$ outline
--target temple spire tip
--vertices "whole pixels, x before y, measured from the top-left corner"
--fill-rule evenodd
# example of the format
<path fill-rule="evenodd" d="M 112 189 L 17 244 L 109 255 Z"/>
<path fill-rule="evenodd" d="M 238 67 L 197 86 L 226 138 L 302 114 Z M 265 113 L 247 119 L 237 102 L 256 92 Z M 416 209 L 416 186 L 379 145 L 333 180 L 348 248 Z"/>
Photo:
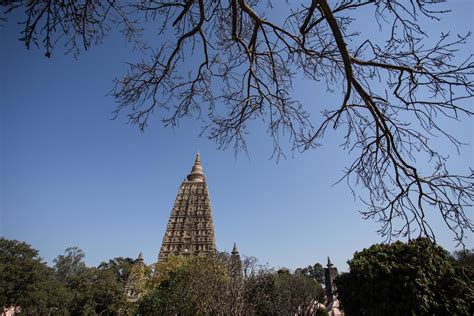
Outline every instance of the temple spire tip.
<path fill-rule="evenodd" d="M 235 242 L 234 241 L 233 248 L 231 254 L 238 254 L 239 253 Z"/>
<path fill-rule="evenodd" d="M 194 164 L 190 173 L 189 175 L 188 173 L 187 180 L 190 181 L 197 182 L 201 182 L 205 181 L 205 176 L 204 178 L 203 170 L 201 165 L 200 154 L 198 149 Z"/>

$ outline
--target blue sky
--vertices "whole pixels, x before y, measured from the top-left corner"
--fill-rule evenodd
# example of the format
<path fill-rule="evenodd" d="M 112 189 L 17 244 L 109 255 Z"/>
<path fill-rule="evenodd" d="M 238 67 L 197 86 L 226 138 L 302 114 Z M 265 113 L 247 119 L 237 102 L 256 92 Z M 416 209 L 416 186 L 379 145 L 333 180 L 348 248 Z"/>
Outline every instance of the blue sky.
<path fill-rule="evenodd" d="M 328 132 L 323 147 L 301 154 L 297 153 L 279 161 L 269 160 L 272 152 L 271 142 L 261 124 L 251 124 L 248 137 L 249 156 L 242 154 L 235 157 L 232 150 L 218 150 L 215 144 L 199 136 L 201 123 L 195 120 L 183 120 L 176 129 L 162 128 L 157 115 L 153 118 L 144 134 L 128 124 L 123 116 L 111 121 L 115 101 L 107 94 L 113 86 L 112 80 L 127 71 L 125 61 L 135 61 L 143 57 L 115 34 L 75 59 L 58 49 L 49 60 L 37 49 L 26 50 L 18 40 L 20 27 L 10 22 L 6 27 L 0 29 L 0 62 L 1 158 L 0 234 L 8 238 L 24 240 L 39 250 L 44 259 L 50 262 L 68 246 L 78 246 L 86 252 L 86 263 L 93 265 L 117 256 L 136 257 L 141 250 L 147 263 L 156 261 L 167 222 L 179 185 L 191 169 L 196 152 L 199 148 L 211 196 L 217 246 L 221 250 L 230 250 L 234 240 L 242 253 L 255 256 L 273 266 L 295 268 L 318 262 L 325 263 L 328 255 L 341 270 L 347 269 L 345 262 L 358 250 L 384 240 L 376 234 L 378 223 L 362 220 L 358 212 L 364 206 L 353 198 L 344 183 L 334 186 L 351 157 L 338 146 L 342 142 L 341 133 Z M 473 130 L 471 121 L 464 120 L 455 124 L 449 123 L 449 128 L 467 143 L 459 156 L 451 147 L 446 147 L 455 170 L 466 172 L 468 167 L 473 165 Z M 469 1 L 451 1 L 454 12 L 435 24 L 433 32 L 449 29 L 453 32 L 472 30 L 473 3 Z M 295 93 L 308 103 L 316 93 L 329 101 L 335 97 L 316 90 L 310 82 L 295 82 Z M 434 227 L 441 245 L 451 251 L 455 244 L 441 221 L 435 221 Z M 472 39 L 463 53 L 473 53 Z M 473 246 L 471 235 L 467 246 Z"/>

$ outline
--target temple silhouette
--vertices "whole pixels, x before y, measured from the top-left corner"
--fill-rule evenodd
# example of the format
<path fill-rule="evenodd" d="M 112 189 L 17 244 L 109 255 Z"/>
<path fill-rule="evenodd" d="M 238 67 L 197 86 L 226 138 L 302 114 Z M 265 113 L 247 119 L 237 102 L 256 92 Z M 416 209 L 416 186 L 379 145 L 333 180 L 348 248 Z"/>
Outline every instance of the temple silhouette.
<path fill-rule="evenodd" d="M 200 159 L 200 154 L 197 153 L 194 164 L 191 171 L 186 178 L 181 184 L 173 206 L 161 247 L 158 260 L 162 260 L 168 256 L 172 255 L 193 256 L 214 254 L 216 251 L 213 222 L 209 194 Z"/>

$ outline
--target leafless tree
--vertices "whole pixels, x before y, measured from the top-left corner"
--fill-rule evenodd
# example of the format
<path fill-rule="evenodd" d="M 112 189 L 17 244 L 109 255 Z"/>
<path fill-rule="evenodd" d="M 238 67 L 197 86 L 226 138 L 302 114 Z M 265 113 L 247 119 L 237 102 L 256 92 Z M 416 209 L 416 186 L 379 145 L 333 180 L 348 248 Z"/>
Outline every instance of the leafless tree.
<path fill-rule="evenodd" d="M 157 112 L 166 126 L 175 126 L 181 118 L 195 115 L 205 120 L 203 133 L 222 147 L 233 145 L 236 150 L 246 149 L 245 136 L 247 123 L 255 118 L 263 122 L 273 143 L 275 157 L 283 155 L 282 139 L 288 139 L 293 150 L 304 151 L 317 148 L 328 129 L 344 129 L 343 147 L 357 157 L 347 168 L 343 178 L 352 190 L 356 185 L 366 189 L 364 217 L 381 221 L 380 234 L 388 239 L 401 236 L 423 235 L 435 240 L 435 235 L 430 226 L 426 212 L 437 211 L 459 242 L 464 240 L 466 232 L 473 232 L 474 226 L 466 213 L 472 206 L 474 198 L 474 175 L 471 169 L 465 174 L 450 173 L 447 168 L 447 156 L 435 147 L 430 139 L 433 135 L 442 136 L 457 149 L 463 144 L 445 128 L 445 120 L 469 119 L 474 111 L 469 107 L 474 90 L 472 58 L 458 61 L 457 52 L 467 41 L 470 34 L 452 36 L 446 32 L 433 42 L 422 23 L 438 22 L 448 10 L 439 10 L 435 0 L 341 0 L 329 3 L 325 0 L 286 1 L 256 0 L 200 0 L 82 1 L 39 0 L 20 2 L 2 2 L 7 11 L 23 8 L 26 14 L 22 39 L 27 47 L 41 40 L 48 56 L 58 39 L 63 35 L 67 48 L 76 52 L 102 39 L 113 25 L 118 25 L 128 39 L 141 47 L 148 46 L 141 42 L 140 33 L 145 23 L 151 23 L 165 39 L 175 35 L 175 41 L 164 40 L 159 47 L 150 51 L 148 60 L 131 64 L 127 75 L 117 80 L 113 94 L 117 101 L 116 115 L 125 111 L 131 122 L 143 130 L 153 112 Z M 292 92 L 292 81 L 301 76 L 314 83 L 315 89 L 326 89 L 340 96 L 340 101 L 333 104 L 319 104 L 303 105 Z M 374 19 L 365 22 L 368 29 L 381 28 L 377 40 L 353 26 L 360 11 L 371 12 Z M 285 6 L 287 15 L 282 19 L 272 16 L 272 5 Z M 434 166 L 431 170 L 425 167 L 427 160 Z M 322 120 L 314 116 L 317 111 L 322 112 Z"/>
<path fill-rule="evenodd" d="M 91 45 L 100 43 L 103 39 L 113 28 L 118 27 L 127 40 L 140 44 L 139 37 L 142 31 L 128 4 L 113 0 L 102 1 L 94 0 L 77 1 L 73 0 L 38 0 L 30 1 L 8 0 L 0 0 L 0 4 L 4 7 L 3 21 L 7 20 L 5 16 L 16 9 L 23 9 L 25 18 L 20 22 L 23 26 L 20 39 L 28 49 L 32 46 L 44 47 L 46 57 L 50 57 L 54 46 L 62 39 L 67 51 L 76 55 L 82 50 L 87 50 Z"/>

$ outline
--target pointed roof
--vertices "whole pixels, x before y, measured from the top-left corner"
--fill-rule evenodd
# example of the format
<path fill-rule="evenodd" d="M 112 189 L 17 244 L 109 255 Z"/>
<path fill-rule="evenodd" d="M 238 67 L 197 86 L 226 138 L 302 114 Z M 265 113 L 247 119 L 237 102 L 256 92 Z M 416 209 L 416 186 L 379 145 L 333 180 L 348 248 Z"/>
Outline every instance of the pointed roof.
<path fill-rule="evenodd" d="M 237 248 L 236 244 L 234 241 L 233 249 L 231 253 L 232 255 L 236 255 L 240 253 L 239 252 Z"/>
<path fill-rule="evenodd" d="M 135 261 L 135 263 L 140 263 L 141 265 L 144 261 L 144 260 L 142 252 L 140 252 L 139 255 Z"/>
<path fill-rule="evenodd" d="M 187 180 L 190 181 L 197 182 L 201 182 L 205 181 L 205 177 L 203 173 L 203 169 L 202 169 L 199 151 L 198 152 L 196 156 L 194 164 L 190 173 L 189 175 L 188 173 Z"/>
<path fill-rule="evenodd" d="M 333 266 L 333 265 L 328 255 L 328 261 L 327 266 L 329 267 Z"/>

